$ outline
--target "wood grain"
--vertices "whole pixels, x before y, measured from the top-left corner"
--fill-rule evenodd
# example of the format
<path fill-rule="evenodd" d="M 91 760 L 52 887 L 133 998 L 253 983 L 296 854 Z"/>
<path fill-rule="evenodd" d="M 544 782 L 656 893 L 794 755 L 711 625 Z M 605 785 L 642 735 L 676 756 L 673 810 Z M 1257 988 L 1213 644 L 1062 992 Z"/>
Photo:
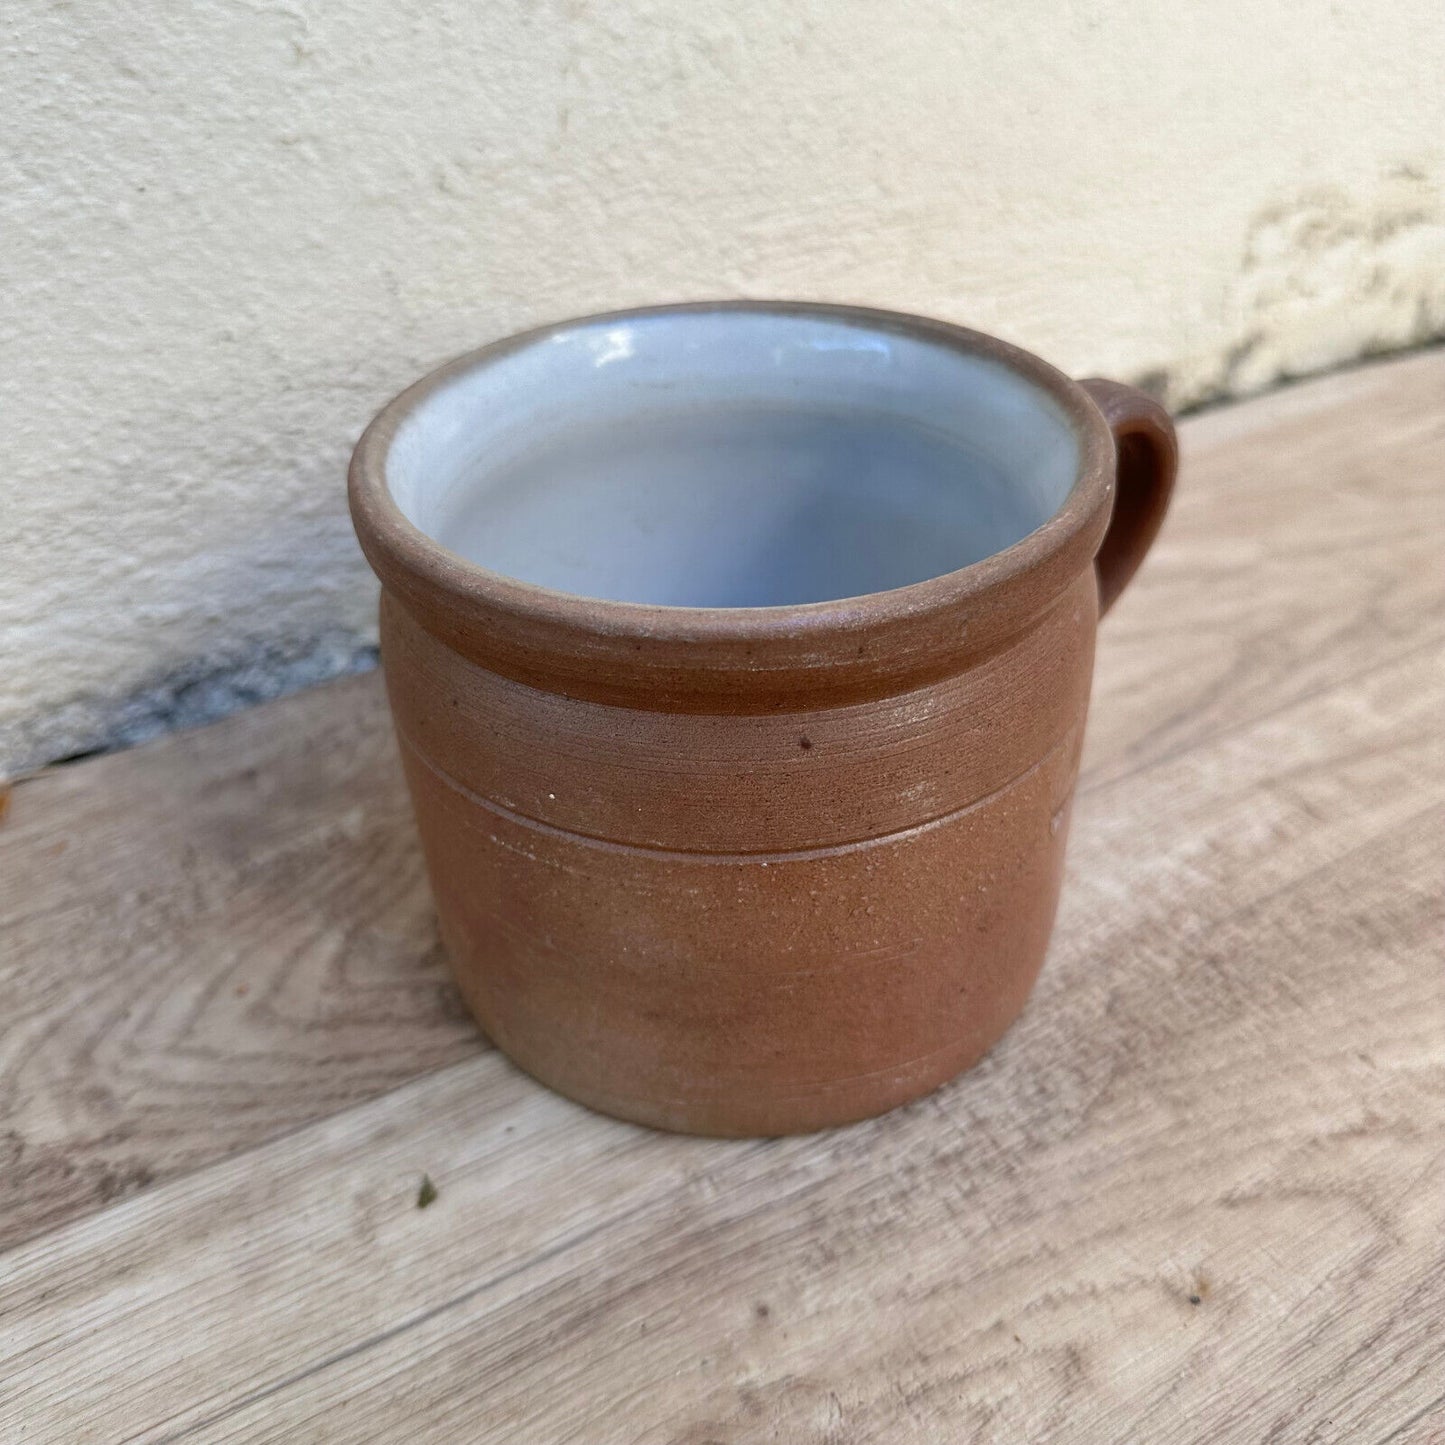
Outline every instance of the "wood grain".
<path fill-rule="evenodd" d="M 0 1248 L 182 1171 L 251 1145 L 485 1047 L 447 980 L 378 678 L 353 678 L 148 747 L 56 769 L 18 785 L 0 840 Z"/>
<path fill-rule="evenodd" d="M 474 1043 L 445 996 L 374 684 L 359 679 L 136 754 L 79 765 L 19 786 L 3 846 L 8 949 L 0 978 L 0 1085 L 21 1153 L 3 1199 L 19 1246 L 0 1257 L 0 1439 L 55 1440 L 935 1441 L 939 1440 L 1426 1441 L 1445 1435 L 1445 357 L 1438 351 L 1296 388 L 1188 423 L 1180 502 L 1155 556 L 1101 633 L 1098 684 L 1058 939 L 1030 1010 L 983 1067 L 891 1117 L 814 1138 L 736 1144 L 675 1138 L 603 1120 L 546 1093 Z M 97 1180 L 119 1160 L 138 1160 L 155 1182 L 98 1212 Z M 34 859 L 64 837 L 75 884 Z M 440 1193 L 416 1208 L 423 1172 Z"/>

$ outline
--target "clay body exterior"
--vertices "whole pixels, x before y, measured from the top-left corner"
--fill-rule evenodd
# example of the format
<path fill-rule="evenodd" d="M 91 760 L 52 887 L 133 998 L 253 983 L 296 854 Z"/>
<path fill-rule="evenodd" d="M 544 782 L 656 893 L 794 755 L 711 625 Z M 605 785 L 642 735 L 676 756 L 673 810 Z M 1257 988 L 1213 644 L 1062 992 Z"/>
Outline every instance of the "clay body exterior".
<path fill-rule="evenodd" d="M 932 1089 L 978 1060 L 1019 1014 L 1043 961 L 1057 904 L 1100 616 L 1141 561 L 1162 520 L 1176 466 L 1172 425 L 1155 402 L 1113 382 L 1074 383 L 1015 347 L 943 323 L 837 306 L 737 303 L 626 313 L 548 328 L 465 357 L 397 398 L 373 423 L 353 457 L 350 495 L 359 538 L 382 583 L 382 646 L 388 691 L 450 964 L 470 1008 L 493 1041 L 535 1077 L 593 1108 L 659 1127 L 714 1134 L 765 1135 L 821 1128 L 878 1113 Z M 446 546 L 415 520 L 447 503 L 418 420 L 431 406 L 455 430 L 471 380 L 561 338 L 637 335 L 636 354 L 730 319 L 822 328 L 931 348 L 1039 399 L 1038 431 L 1053 427 L 1058 502 L 1016 541 L 951 571 L 865 594 L 756 606 L 694 606 L 581 595 L 488 568 Z M 691 584 L 650 563 L 644 551 L 637 574 L 657 589 Z M 1022 430 L 1033 424 L 1000 383 L 992 405 Z M 898 543 L 901 568 L 928 542 Z"/>

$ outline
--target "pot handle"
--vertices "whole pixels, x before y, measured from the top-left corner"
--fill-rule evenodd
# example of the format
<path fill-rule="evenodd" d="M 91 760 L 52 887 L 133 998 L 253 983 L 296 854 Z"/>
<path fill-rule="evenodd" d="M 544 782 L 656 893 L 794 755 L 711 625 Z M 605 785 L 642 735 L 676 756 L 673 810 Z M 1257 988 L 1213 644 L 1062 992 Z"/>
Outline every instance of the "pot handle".
<path fill-rule="evenodd" d="M 1138 389 L 1110 380 L 1091 378 L 1080 382 L 1107 422 L 1115 439 L 1117 460 L 1115 498 L 1111 520 L 1095 561 L 1098 580 L 1100 615 L 1108 611 L 1138 569 L 1158 533 L 1168 507 L 1177 471 L 1177 442 L 1174 424 L 1162 405 Z"/>

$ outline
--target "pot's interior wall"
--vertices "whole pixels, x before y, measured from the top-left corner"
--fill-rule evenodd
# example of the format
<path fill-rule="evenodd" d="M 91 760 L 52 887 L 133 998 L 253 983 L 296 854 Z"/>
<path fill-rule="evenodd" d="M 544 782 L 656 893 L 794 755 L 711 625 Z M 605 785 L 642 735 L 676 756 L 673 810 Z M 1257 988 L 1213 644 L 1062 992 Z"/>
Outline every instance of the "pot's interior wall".
<path fill-rule="evenodd" d="M 1068 414 L 1046 391 L 994 360 L 851 316 L 724 309 L 665 313 L 566 325 L 462 370 L 407 411 L 387 450 L 384 468 L 391 496 L 408 521 L 451 551 L 501 575 L 586 597 L 665 606 L 737 608 L 806 604 L 899 588 L 957 570 L 1019 542 L 1059 512 L 1080 473 L 1080 447 Z"/>
<path fill-rule="evenodd" d="M 367 660 L 374 587 L 351 537 L 340 486 L 349 445 L 380 401 L 445 356 L 543 319 L 660 299 L 781 294 L 927 311 L 1008 336 L 1070 369 L 1144 380 L 1178 406 L 1445 332 L 1445 12 L 1436 0 L 1312 7 L 1230 0 L 1207 6 L 949 6 L 929 0 L 637 4 L 635 0 L 401 7 L 376 0 L 167 7 L 94 0 L 83 6 L 19 6 L 0 54 L 3 141 L 0 400 L 5 430 L 5 528 L 0 583 L 0 768 L 135 738 Z"/>

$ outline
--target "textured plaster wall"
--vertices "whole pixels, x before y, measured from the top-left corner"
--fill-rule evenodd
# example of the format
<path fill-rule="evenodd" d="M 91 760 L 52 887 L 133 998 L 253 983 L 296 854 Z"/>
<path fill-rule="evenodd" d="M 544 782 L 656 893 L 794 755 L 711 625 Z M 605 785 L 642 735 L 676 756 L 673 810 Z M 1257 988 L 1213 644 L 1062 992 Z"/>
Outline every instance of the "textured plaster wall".
<path fill-rule="evenodd" d="M 1208 4 L 808 0 L 487 0 L 290 0 L 195 0 L 183 5 L 16 0 L 0 36 L 0 410 L 4 523 L 0 552 L 0 766 L 19 767 L 201 717 L 367 659 L 375 595 L 343 512 L 342 477 L 349 445 L 380 401 L 447 355 L 543 318 L 656 299 L 745 294 L 835 298 L 923 310 L 1003 333 L 1073 370 L 1144 379 L 1178 405 L 1233 393 L 1445 332 L 1445 7 L 1437 0 L 1214 0 Z"/>

